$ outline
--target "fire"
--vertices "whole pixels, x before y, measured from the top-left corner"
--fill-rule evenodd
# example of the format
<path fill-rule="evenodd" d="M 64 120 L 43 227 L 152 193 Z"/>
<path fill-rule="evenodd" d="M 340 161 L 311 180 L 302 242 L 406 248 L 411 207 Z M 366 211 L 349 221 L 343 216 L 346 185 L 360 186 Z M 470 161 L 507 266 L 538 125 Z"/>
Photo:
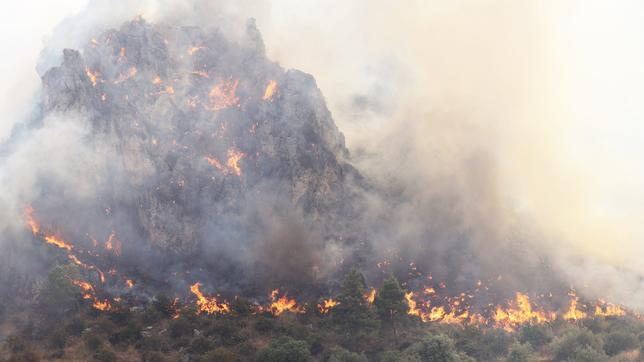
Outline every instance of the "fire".
<path fill-rule="evenodd" d="M 224 173 L 226 173 L 229 171 L 213 156 L 204 156 L 205 160 L 211 165 L 219 170 Z"/>
<path fill-rule="evenodd" d="M 93 301 L 92 307 L 98 310 L 104 311 L 112 309 L 108 300 L 100 300 L 95 297 L 96 292 L 94 287 L 88 282 L 80 280 L 73 280 L 72 283 L 80 288 L 84 292 L 83 299 L 89 300 Z"/>
<path fill-rule="evenodd" d="M 190 291 L 197 297 L 197 303 L 198 313 L 214 314 L 212 313 L 226 314 L 230 312 L 230 307 L 228 303 L 224 302 L 219 302 L 216 297 L 209 298 L 204 296 L 202 292 L 200 291 L 201 283 L 197 282 L 190 287 Z"/>
<path fill-rule="evenodd" d="M 369 304 L 373 304 L 376 296 L 376 290 L 377 289 L 373 288 L 366 294 L 365 293 L 365 298 Z"/>
<path fill-rule="evenodd" d="M 585 318 L 587 315 L 586 313 L 582 311 L 577 309 L 578 299 L 575 292 L 571 291 L 569 294 L 570 298 L 571 297 L 569 309 L 568 310 L 563 316 L 564 319 L 569 320 L 577 321 L 577 320 Z"/>
<path fill-rule="evenodd" d="M 209 78 L 209 74 L 207 72 L 203 71 L 192 71 L 191 74 L 199 76 L 205 78 Z"/>
<path fill-rule="evenodd" d="M 238 176 L 241 176 L 241 169 L 239 165 L 240 160 L 245 157 L 244 153 L 230 148 L 227 152 L 228 158 L 225 166 L 215 157 L 211 155 L 209 156 L 205 156 L 204 159 L 212 166 L 216 168 L 223 173 L 227 174 L 231 172 Z"/>
<path fill-rule="evenodd" d="M 44 240 L 49 244 L 53 245 L 62 249 L 67 249 L 65 250 L 71 251 L 73 247 L 73 246 L 67 243 L 63 240 L 53 235 L 45 235 Z"/>
<path fill-rule="evenodd" d="M 29 205 L 25 207 L 24 214 L 28 224 L 31 230 L 34 235 L 39 233 L 40 229 L 40 227 L 38 223 L 33 216 L 34 208 L 30 205 Z"/>
<path fill-rule="evenodd" d="M 330 298 L 331 299 L 326 299 L 321 303 L 317 305 L 319 310 L 321 314 L 325 314 L 329 312 L 332 308 L 336 306 L 339 302 L 336 301 Z"/>
<path fill-rule="evenodd" d="M 609 316 L 622 316 L 626 314 L 626 311 L 622 308 L 620 306 L 605 302 L 600 300 L 595 307 L 594 316 L 608 317 Z"/>
<path fill-rule="evenodd" d="M 553 313 L 548 313 L 533 310 L 532 305 L 527 295 L 518 292 L 514 301 L 510 301 L 510 306 L 505 310 L 499 306 L 496 309 L 492 317 L 496 325 L 507 330 L 514 330 L 518 325 L 525 324 L 538 324 L 554 320 L 557 316 Z"/>
<path fill-rule="evenodd" d="M 99 300 L 95 300 L 92 306 L 96 309 L 99 310 L 103 311 L 110 310 L 111 308 L 109 301 L 105 300 L 101 301 Z"/>
<path fill-rule="evenodd" d="M 188 53 L 189 55 L 193 55 L 198 51 L 205 48 L 202 46 L 196 46 L 188 49 Z"/>
<path fill-rule="evenodd" d="M 228 168 L 238 176 L 241 176 L 241 170 L 239 166 L 239 161 L 246 155 L 242 152 L 233 150 L 234 149 L 229 149 L 228 152 L 228 157 L 227 164 Z"/>
<path fill-rule="evenodd" d="M 120 256 L 121 252 L 121 242 L 117 239 L 116 238 L 116 234 L 113 230 L 108 237 L 107 241 L 105 243 L 105 249 L 111 251 L 112 251 L 118 256 Z"/>
<path fill-rule="evenodd" d="M 90 43 L 92 47 L 92 48 L 96 48 L 97 47 L 99 43 L 98 42 L 95 38 L 92 38 L 90 41 Z"/>
<path fill-rule="evenodd" d="M 89 283 L 85 281 L 79 280 L 74 280 L 71 282 L 75 285 L 76 285 L 82 289 L 83 291 L 88 292 L 94 293 L 94 287 Z"/>
<path fill-rule="evenodd" d="M 265 90 L 264 94 L 262 98 L 264 100 L 271 100 L 277 88 L 277 82 L 274 80 L 270 80 Z"/>
<path fill-rule="evenodd" d="M 235 95 L 239 81 L 238 80 L 221 81 L 213 87 L 209 93 L 210 105 L 205 108 L 211 111 L 218 111 L 225 108 L 238 104 L 239 98 Z"/>
<path fill-rule="evenodd" d="M 87 66 L 85 69 L 85 72 L 91 83 L 93 87 L 96 87 L 97 84 L 100 79 L 100 75 L 101 75 L 98 71 L 94 72 L 92 72 Z"/>
<path fill-rule="evenodd" d="M 119 57 L 117 61 L 120 62 L 124 60 L 126 58 L 125 53 L 125 48 L 122 47 L 120 48 Z"/>
<path fill-rule="evenodd" d="M 417 307 L 417 302 L 413 299 L 414 293 L 412 292 L 409 292 L 405 293 L 405 298 L 407 302 L 408 306 L 408 314 L 410 315 L 422 317 L 421 312 Z"/>
<path fill-rule="evenodd" d="M 133 66 L 133 67 L 130 68 L 127 73 L 123 74 L 122 74 L 112 83 L 115 84 L 119 84 L 135 76 L 138 72 L 137 68 Z"/>
<path fill-rule="evenodd" d="M 175 93 L 174 88 L 172 86 L 168 85 L 169 86 L 166 86 L 165 91 L 167 94 L 171 94 L 170 95 Z"/>
<path fill-rule="evenodd" d="M 157 85 L 158 85 L 162 83 L 162 79 L 157 75 L 157 77 L 156 75 L 154 79 L 153 77 L 152 84 Z"/>
<path fill-rule="evenodd" d="M 285 294 L 278 298 L 279 293 L 279 289 L 276 289 L 271 292 L 271 297 L 272 302 L 269 307 L 270 311 L 275 315 L 279 315 L 286 311 L 294 313 L 302 313 L 304 312 L 303 308 L 299 307 L 297 303 L 294 299 L 289 299 L 286 294 Z"/>
<path fill-rule="evenodd" d="M 134 286 L 134 281 L 130 279 L 127 279 L 125 282 L 126 286 L 128 289 L 132 289 Z"/>

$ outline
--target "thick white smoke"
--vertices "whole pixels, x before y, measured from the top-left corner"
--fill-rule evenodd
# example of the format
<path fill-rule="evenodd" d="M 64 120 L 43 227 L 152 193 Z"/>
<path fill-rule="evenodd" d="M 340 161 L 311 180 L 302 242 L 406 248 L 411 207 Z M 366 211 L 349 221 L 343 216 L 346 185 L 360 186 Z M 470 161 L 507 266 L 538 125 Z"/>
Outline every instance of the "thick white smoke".
<path fill-rule="evenodd" d="M 376 245 L 384 249 L 395 247 L 414 248 L 421 243 L 452 243 L 450 228 L 465 230 L 486 264 L 494 264 L 495 251 L 525 243 L 551 257 L 557 270 L 571 283 L 595 297 L 601 296 L 638 308 L 644 308 L 642 229 L 637 222 L 643 211 L 635 200 L 642 200 L 641 145 L 635 120 L 643 116 L 635 107 L 643 92 L 641 79 L 636 60 L 644 57 L 640 44 L 642 6 L 634 2 L 623 2 L 610 10 L 604 2 L 550 1 L 542 2 L 499 0 L 484 3 L 473 1 L 410 1 L 403 4 L 381 0 L 337 1 L 184 1 L 164 0 L 116 1 L 94 0 L 77 16 L 60 24 L 45 48 L 38 68 L 42 71 L 58 63 L 62 47 L 76 48 L 98 30 L 117 25 L 140 14 L 150 21 L 166 21 L 222 28 L 233 37 L 244 27 L 246 17 L 255 17 L 266 42 L 268 55 L 285 66 L 301 69 L 315 75 L 358 166 L 386 190 L 404 200 L 394 212 L 397 232 L 385 231 Z M 373 207 L 375 216 L 387 209 L 376 202 Z M 17 181 L 27 191 L 30 183 Z M 9 176 L 9 163 L 1 172 Z M 427 234 L 427 224 L 435 228 Z"/>

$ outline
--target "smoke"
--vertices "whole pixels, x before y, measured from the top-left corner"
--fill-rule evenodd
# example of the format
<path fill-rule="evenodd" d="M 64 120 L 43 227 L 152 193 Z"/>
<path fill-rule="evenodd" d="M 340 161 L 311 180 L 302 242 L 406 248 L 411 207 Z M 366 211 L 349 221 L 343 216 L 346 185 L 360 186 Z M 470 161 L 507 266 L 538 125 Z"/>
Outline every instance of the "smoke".
<path fill-rule="evenodd" d="M 140 13 L 147 21 L 219 29 L 227 38 L 246 43 L 246 18 L 254 17 L 265 41 L 268 57 L 288 68 L 297 68 L 314 75 L 345 138 L 354 164 L 380 194 L 365 193 L 366 202 L 364 220 L 356 220 L 356 227 L 371 229 L 369 265 L 395 254 L 460 287 L 502 275 L 510 290 L 546 290 L 570 283 L 590 297 L 602 297 L 639 309 L 644 307 L 641 231 L 635 221 L 640 211 L 607 201 L 624 178 L 637 177 L 630 162 L 617 165 L 597 157 L 596 146 L 578 139 L 597 123 L 579 121 L 592 111 L 579 112 L 570 105 L 581 83 L 570 70 L 582 63 L 560 38 L 576 34 L 562 25 L 571 23 L 575 2 L 534 2 L 502 0 L 481 4 L 469 1 L 443 2 L 411 1 L 403 6 L 382 0 L 307 2 L 291 0 L 255 1 L 96 1 L 57 27 L 42 54 L 38 68 L 41 74 L 61 62 L 62 48 L 80 48 L 89 35 L 116 26 Z M 89 164 L 102 175 L 114 169 L 89 159 L 69 164 L 69 160 L 84 154 L 83 131 L 65 123 L 44 121 L 49 126 L 20 143 L 2 167 L 4 204 L 14 211 L 22 207 L 17 200 L 35 199 L 41 194 L 35 173 L 60 179 L 78 199 L 95 194 L 90 172 L 83 172 Z M 326 243 L 323 230 L 315 230 L 300 215 L 272 216 L 253 210 L 244 222 L 223 219 L 211 227 L 256 225 L 267 236 L 254 251 L 235 249 L 225 255 L 244 255 L 243 265 L 257 264 L 260 270 L 275 272 L 269 282 L 299 285 L 327 276 L 333 262 L 348 255 L 333 243 Z M 21 224 L 20 214 L 5 216 L 6 226 Z M 292 261 L 284 251 L 293 250 L 300 257 Z M 172 212 L 159 220 L 171 220 L 177 214 Z M 230 231 L 233 241 L 240 238 L 235 229 Z M 292 280 L 293 271 L 306 278 Z"/>

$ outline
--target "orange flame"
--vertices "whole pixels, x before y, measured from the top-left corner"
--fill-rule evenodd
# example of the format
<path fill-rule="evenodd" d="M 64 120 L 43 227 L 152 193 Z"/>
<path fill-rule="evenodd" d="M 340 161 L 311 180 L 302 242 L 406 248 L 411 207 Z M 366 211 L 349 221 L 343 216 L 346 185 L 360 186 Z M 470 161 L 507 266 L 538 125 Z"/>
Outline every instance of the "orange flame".
<path fill-rule="evenodd" d="M 510 301 L 510 306 L 505 310 L 499 306 L 495 311 L 492 317 L 496 325 L 509 331 L 513 330 L 518 326 L 522 324 L 538 324 L 553 320 L 557 317 L 554 313 L 548 313 L 533 310 L 533 308 L 528 296 L 518 292 L 514 301 Z"/>
<path fill-rule="evenodd" d="M 264 100 L 268 100 L 272 99 L 277 88 L 277 82 L 274 80 L 270 80 L 265 90 L 264 94 L 262 98 Z"/>
<path fill-rule="evenodd" d="M 626 311 L 622 308 L 620 306 L 609 303 L 603 302 L 605 301 L 600 300 L 597 304 L 595 308 L 594 315 L 602 317 L 615 316 L 622 316 L 626 314 Z"/>
<path fill-rule="evenodd" d="M 209 94 L 210 101 L 210 105 L 205 108 L 211 111 L 218 111 L 225 108 L 238 104 L 239 100 L 235 95 L 239 80 L 235 80 L 233 81 L 222 81 L 220 82 L 212 88 Z"/>
<path fill-rule="evenodd" d="M 96 86 L 98 81 L 99 81 L 100 77 L 101 74 L 97 71 L 98 72 L 92 72 L 87 66 L 85 69 L 85 72 L 91 83 L 94 87 Z"/>
<path fill-rule="evenodd" d="M 228 152 L 228 157 L 227 164 L 228 168 L 238 176 L 241 176 L 241 170 L 239 165 L 239 161 L 246 155 L 242 152 L 231 149 L 229 149 Z"/>
<path fill-rule="evenodd" d="M 207 72 L 203 71 L 192 71 L 191 74 L 199 76 L 205 78 L 209 78 L 209 74 Z"/>
<path fill-rule="evenodd" d="M 56 246 L 56 247 L 70 251 L 72 250 L 73 246 L 67 243 L 63 240 L 53 235 L 45 235 L 44 240 L 49 244 Z"/>
<path fill-rule="evenodd" d="M 190 287 L 191 292 L 197 297 L 197 303 L 198 313 L 214 314 L 212 313 L 226 314 L 230 312 L 230 307 L 228 303 L 224 302 L 220 302 L 214 297 L 209 298 L 204 296 L 202 292 L 200 291 L 201 283 L 197 282 Z"/>
<path fill-rule="evenodd" d="M 321 314 L 325 314 L 329 312 L 332 308 L 339 304 L 340 303 L 332 299 L 324 299 L 323 302 L 317 305 L 319 310 Z"/>
<path fill-rule="evenodd" d="M 270 311 L 275 315 L 280 315 L 286 311 L 294 313 L 303 313 L 304 311 L 297 303 L 294 299 L 289 299 L 286 294 L 285 294 L 278 298 L 279 293 L 279 289 L 276 289 L 271 292 L 271 298 L 272 302 L 269 307 Z"/>
<path fill-rule="evenodd" d="M 377 289 L 373 288 L 364 296 L 367 301 L 369 304 L 373 304 L 375 300 L 376 294 L 376 290 Z"/>
<path fill-rule="evenodd" d="M 24 213 L 27 223 L 31 230 L 34 235 L 39 233 L 40 231 L 40 227 L 38 223 L 33 216 L 34 209 L 31 205 L 27 205 L 24 210 Z"/>
<path fill-rule="evenodd" d="M 196 46 L 188 49 L 188 53 L 189 55 L 193 55 L 198 51 L 205 48 L 202 46 Z"/>
<path fill-rule="evenodd" d="M 134 66 L 130 68 L 127 73 L 123 74 L 122 74 L 112 83 L 115 84 L 119 84 L 133 77 L 137 74 L 138 71 L 136 67 L 134 67 Z"/>
<path fill-rule="evenodd" d="M 582 311 L 577 309 L 578 299 L 575 292 L 571 291 L 569 294 L 570 298 L 571 296 L 570 305 L 568 310 L 563 316 L 563 318 L 567 320 L 577 321 L 577 320 L 585 318 L 587 315 L 586 313 Z"/>

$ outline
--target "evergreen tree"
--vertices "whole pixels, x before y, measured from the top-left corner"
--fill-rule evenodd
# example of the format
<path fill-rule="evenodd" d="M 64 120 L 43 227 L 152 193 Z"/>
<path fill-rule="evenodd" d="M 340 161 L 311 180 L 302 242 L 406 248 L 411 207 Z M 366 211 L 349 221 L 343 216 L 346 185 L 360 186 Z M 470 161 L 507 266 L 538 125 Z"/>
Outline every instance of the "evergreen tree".
<path fill-rule="evenodd" d="M 389 278 L 385 279 L 375 299 L 374 304 L 380 318 L 385 324 L 393 329 L 395 335 L 397 335 L 396 324 L 398 322 L 405 317 L 408 310 L 408 306 L 404 297 L 404 291 L 395 277 L 392 274 Z"/>
<path fill-rule="evenodd" d="M 354 268 L 346 275 L 341 287 L 341 291 L 337 298 L 339 304 L 332 309 L 332 313 L 333 319 L 336 324 L 342 326 L 349 333 L 353 333 L 361 331 L 368 331 L 378 326 L 378 321 L 373 310 L 369 304 L 365 297 L 366 291 L 366 283 L 363 275 Z"/>

